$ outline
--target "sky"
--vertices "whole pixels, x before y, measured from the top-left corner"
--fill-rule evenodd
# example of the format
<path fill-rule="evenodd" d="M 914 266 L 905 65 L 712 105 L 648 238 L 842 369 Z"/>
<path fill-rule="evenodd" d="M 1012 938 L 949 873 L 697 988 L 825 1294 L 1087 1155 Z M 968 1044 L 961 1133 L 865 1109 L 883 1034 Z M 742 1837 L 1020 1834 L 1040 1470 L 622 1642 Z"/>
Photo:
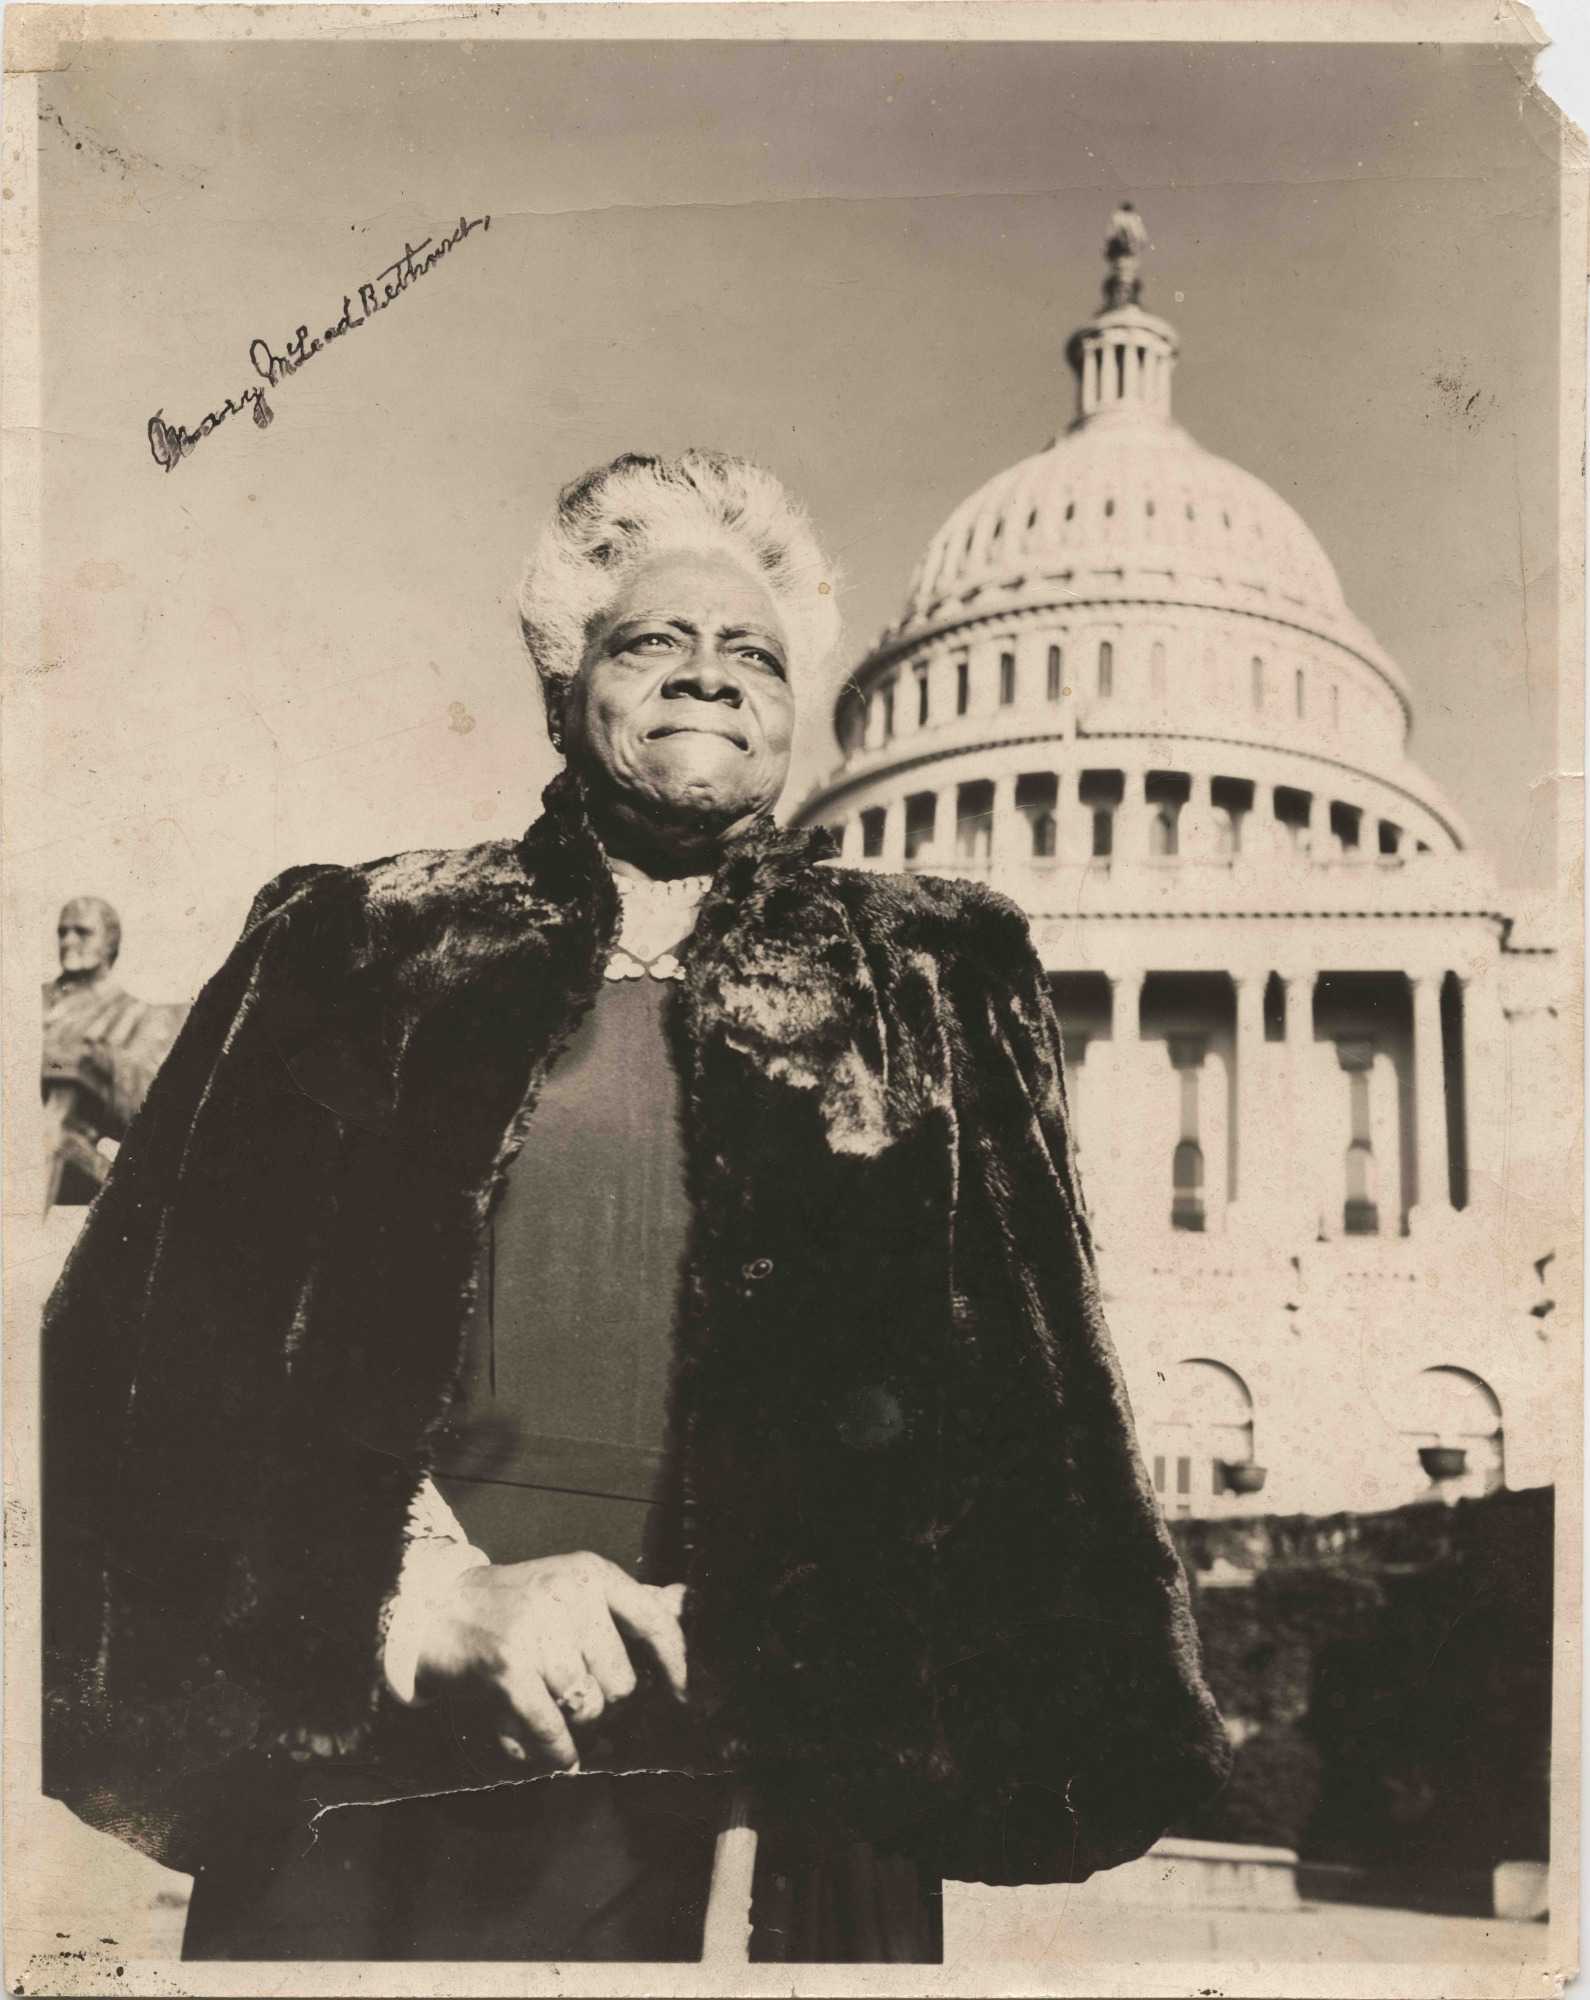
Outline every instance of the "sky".
<path fill-rule="evenodd" d="M 1295 505 L 1333 560 L 1350 605 L 1407 673 L 1415 703 L 1414 751 L 1520 898 L 1549 884 L 1555 859 L 1540 777 L 1555 766 L 1557 156 L 1552 114 L 1520 84 L 1516 57 L 1479 48 L 714 44 L 254 44 L 92 48 L 42 85 L 45 657 L 23 693 L 48 741 L 33 789 L 13 798 L 12 916 L 48 971 L 55 906 L 71 892 L 104 893 L 122 907 L 127 983 L 155 998 L 188 995 L 224 952 L 257 885 L 284 865 L 518 832 L 553 766 L 512 610 L 518 566 L 560 484 L 617 451 L 710 444 L 765 460 L 803 497 L 844 567 L 849 660 L 897 615 L 911 568 L 946 514 L 989 475 L 1046 444 L 1072 415 L 1065 338 L 1097 303 L 1108 214 L 1126 196 L 1147 218 L 1146 303 L 1181 331 L 1175 414 L 1203 445 L 1254 472 Z M 169 473 L 150 456 L 148 418 L 189 426 L 257 382 L 249 344 L 328 324 L 404 247 L 491 216 L 394 303 L 278 386 L 268 429 L 233 415 Z M 806 689 L 790 802 L 832 760 L 829 687 Z"/>

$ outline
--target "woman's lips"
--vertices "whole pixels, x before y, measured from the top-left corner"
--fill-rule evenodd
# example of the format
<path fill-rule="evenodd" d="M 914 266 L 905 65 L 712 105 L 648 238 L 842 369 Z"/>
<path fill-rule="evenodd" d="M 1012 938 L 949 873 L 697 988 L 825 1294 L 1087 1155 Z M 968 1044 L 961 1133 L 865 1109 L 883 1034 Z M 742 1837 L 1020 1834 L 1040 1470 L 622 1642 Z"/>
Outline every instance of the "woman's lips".
<path fill-rule="evenodd" d="M 749 745 L 745 737 L 737 732 L 712 728 L 706 725 L 691 723 L 670 723 L 655 727 L 647 732 L 647 741 L 683 734 L 695 734 L 729 742 L 743 752 L 748 751 Z"/>

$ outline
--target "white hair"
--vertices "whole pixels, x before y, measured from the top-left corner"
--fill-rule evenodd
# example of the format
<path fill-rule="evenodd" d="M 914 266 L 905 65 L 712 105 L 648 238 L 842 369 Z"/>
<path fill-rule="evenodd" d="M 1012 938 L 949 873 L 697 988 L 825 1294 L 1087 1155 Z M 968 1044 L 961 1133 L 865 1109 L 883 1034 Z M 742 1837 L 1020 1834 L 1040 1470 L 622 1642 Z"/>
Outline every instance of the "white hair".
<path fill-rule="evenodd" d="M 660 553 L 720 551 L 732 556 L 763 581 L 779 608 L 790 641 L 792 674 L 808 676 L 827 662 L 838 642 L 837 574 L 819 546 L 806 514 L 773 474 L 746 459 L 693 448 L 670 460 L 626 453 L 566 486 L 527 562 L 517 599 L 523 636 L 542 683 L 550 731 L 559 742 L 564 694 L 580 669 L 588 634 L 638 566 Z"/>

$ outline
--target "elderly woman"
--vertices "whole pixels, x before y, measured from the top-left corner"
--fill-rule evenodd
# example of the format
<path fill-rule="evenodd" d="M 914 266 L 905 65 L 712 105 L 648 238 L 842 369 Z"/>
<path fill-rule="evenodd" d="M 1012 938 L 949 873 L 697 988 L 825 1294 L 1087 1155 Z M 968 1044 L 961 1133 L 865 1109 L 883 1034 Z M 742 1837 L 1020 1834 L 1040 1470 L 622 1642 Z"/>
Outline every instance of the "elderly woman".
<path fill-rule="evenodd" d="M 189 1956 L 688 1959 L 700 1955 L 714 1854 L 743 1855 L 755 1829 L 754 1957 L 933 1959 L 940 1879 L 1070 1882 L 1138 1854 L 1224 1774 L 1225 1738 L 1202 1681 L 1183 1578 L 1145 1482 L 1099 1301 L 1047 989 L 1018 911 L 982 887 L 836 867 L 821 835 L 776 828 L 795 711 L 834 638 L 831 580 L 805 520 L 770 474 L 738 460 L 695 451 L 669 462 L 626 455 L 566 489 L 527 569 L 521 619 L 566 767 L 522 840 L 287 872 L 262 892 L 137 1121 L 54 1299 L 46 1327 L 47 1786 L 85 1817 L 195 1875 Z"/>

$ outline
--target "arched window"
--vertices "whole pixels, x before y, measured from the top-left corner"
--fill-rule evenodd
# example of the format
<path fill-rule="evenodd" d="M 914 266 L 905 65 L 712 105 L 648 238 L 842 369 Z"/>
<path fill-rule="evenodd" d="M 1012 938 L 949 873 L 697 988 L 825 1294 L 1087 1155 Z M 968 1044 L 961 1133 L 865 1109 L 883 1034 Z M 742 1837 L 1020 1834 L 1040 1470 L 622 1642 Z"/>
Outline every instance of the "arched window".
<path fill-rule="evenodd" d="M 1505 1486 L 1504 1426 L 1500 1401 L 1487 1381 L 1472 1372 L 1449 1364 L 1420 1370 L 1405 1386 L 1398 1401 L 1410 1454 L 1407 1469 L 1411 1491 L 1428 1494 L 1432 1487 L 1445 1499 L 1477 1497 Z M 1442 1452 L 1442 1457 L 1421 1461 L 1420 1452 Z"/>
<path fill-rule="evenodd" d="M 1063 655 L 1061 647 L 1057 645 L 1050 645 L 1047 654 L 1046 679 L 1046 698 L 1050 701 L 1057 701 L 1061 695 L 1063 676 Z"/>
<path fill-rule="evenodd" d="M 1014 702 L 1016 690 L 1016 656 L 1014 652 L 1004 651 L 999 655 L 999 700 L 1001 705 L 1009 705 Z"/>
<path fill-rule="evenodd" d="M 916 667 L 917 703 L 917 723 L 919 728 L 928 725 L 930 713 L 930 698 L 929 667 L 924 664 Z"/>
<path fill-rule="evenodd" d="M 1332 731 L 1339 729 L 1340 721 L 1340 691 L 1338 683 L 1332 682 L 1330 689 L 1330 715 Z"/>
<path fill-rule="evenodd" d="M 1253 1491 L 1250 1481 L 1236 1469 L 1254 1465 L 1254 1411 L 1252 1398 L 1244 1379 L 1229 1367 L 1208 1357 L 1183 1359 L 1171 1369 L 1148 1402 L 1144 1430 L 1145 1455 L 1150 1465 L 1154 1487 L 1167 1514 L 1181 1516 L 1218 1514 L 1228 1510 L 1242 1485 Z"/>
<path fill-rule="evenodd" d="M 1158 858 L 1175 857 L 1179 850 L 1179 814 L 1172 804 L 1162 803 L 1155 808 L 1149 823 L 1149 849 L 1151 856 Z"/>
<path fill-rule="evenodd" d="M 1251 700 L 1254 710 L 1263 709 L 1265 697 L 1265 683 L 1264 662 L 1260 656 L 1254 655 L 1250 662 Z"/>
<path fill-rule="evenodd" d="M 1150 680 L 1151 694 L 1156 697 L 1163 697 L 1165 690 L 1165 674 L 1166 650 L 1163 641 L 1155 640 L 1152 645 L 1150 659 Z"/>
<path fill-rule="evenodd" d="M 957 657 L 955 664 L 956 704 L 956 714 L 963 717 L 969 710 L 970 675 L 969 658 L 963 654 Z"/>
<path fill-rule="evenodd" d="M 1113 695 L 1114 673 L 1114 648 L 1112 642 L 1107 639 L 1100 641 L 1098 651 L 1098 692 L 1101 698 Z"/>
<path fill-rule="evenodd" d="M 1304 671 L 1301 667 L 1296 670 L 1295 677 L 1295 708 L 1297 717 L 1301 719 L 1305 713 L 1305 676 Z"/>

